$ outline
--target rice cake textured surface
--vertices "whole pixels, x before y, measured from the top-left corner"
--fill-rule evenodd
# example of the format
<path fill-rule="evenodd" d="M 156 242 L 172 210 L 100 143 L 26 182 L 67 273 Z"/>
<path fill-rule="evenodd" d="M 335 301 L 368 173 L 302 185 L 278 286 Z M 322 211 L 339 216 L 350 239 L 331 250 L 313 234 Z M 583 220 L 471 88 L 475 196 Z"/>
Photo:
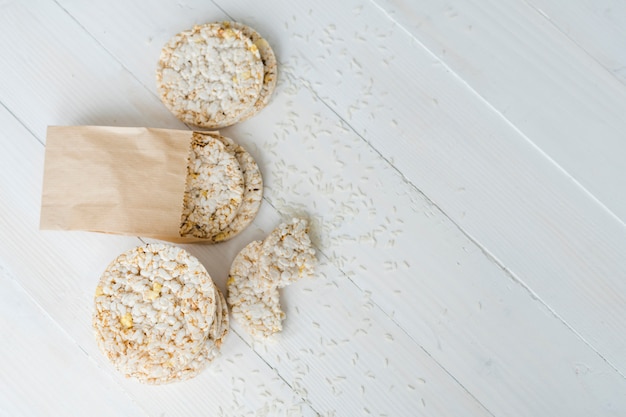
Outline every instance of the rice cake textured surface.
<path fill-rule="evenodd" d="M 234 319 L 237 320 L 254 338 L 266 338 L 282 330 L 282 320 L 286 317 L 280 306 L 280 296 L 279 289 L 305 276 L 312 276 L 316 262 L 315 253 L 308 235 L 308 221 L 294 218 L 291 222 L 280 224 L 263 242 L 255 241 L 246 246 L 236 257 L 231 266 L 228 282 L 228 299 Z"/>
<path fill-rule="evenodd" d="M 234 155 L 227 151 L 223 143 L 211 135 L 194 132 L 188 165 L 188 170 L 186 188 L 183 199 L 183 210 L 181 220 L 180 235 L 184 237 L 192 237 L 210 239 L 226 229 L 236 216 L 243 199 L 244 191 L 244 177 L 239 163 Z"/>
<path fill-rule="evenodd" d="M 263 83 L 265 71 L 258 47 L 246 36 L 240 30 L 217 23 L 199 25 L 178 34 L 167 43 L 162 50 L 157 69 L 157 89 L 164 104 L 183 122 L 207 128 L 218 128 L 232 125 L 255 105 L 259 98 Z"/>
<path fill-rule="evenodd" d="M 259 276 L 258 261 L 261 251 L 262 242 L 254 241 L 249 244 L 237 255 L 232 264 L 228 281 L 228 301 L 234 319 L 250 334 L 256 338 L 266 338 L 282 330 L 282 321 L 285 316 L 280 307 L 279 293 L 278 288 L 274 286 L 267 280 Z"/>
<path fill-rule="evenodd" d="M 315 253 L 309 235 L 309 228 L 307 220 L 294 218 L 291 222 L 281 224 L 269 234 L 263 242 L 259 262 L 260 274 L 267 277 L 275 286 L 282 287 L 294 282 L 303 277 L 311 276 L 316 262 Z"/>
<path fill-rule="evenodd" d="M 262 176 L 258 165 L 254 159 L 242 146 L 235 143 L 232 139 L 224 137 L 220 135 L 213 135 L 223 143 L 227 151 L 236 157 L 241 169 L 244 181 L 244 189 L 242 198 L 242 202 L 232 222 L 213 237 L 213 242 L 220 242 L 234 237 L 247 227 L 254 219 L 259 210 L 262 201 L 263 193 L 263 185 Z"/>
<path fill-rule="evenodd" d="M 216 286 L 216 298 L 217 304 L 216 315 L 213 325 L 206 341 L 195 358 L 194 358 L 180 371 L 176 375 L 176 380 L 182 380 L 191 378 L 197 375 L 210 363 L 219 356 L 222 343 L 229 330 L 229 315 L 226 300 L 221 292 Z"/>
<path fill-rule="evenodd" d="M 248 111 L 239 118 L 239 122 L 246 120 L 255 115 L 266 106 L 269 102 L 277 82 L 278 71 L 278 67 L 275 55 L 269 43 L 255 30 L 248 26 L 238 22 L 223 22 L 224 27 L 228 27 L 240 30 L 243 34 L 249 38 L 258 49 L 264 67 L 263 83 L 258 100 Z"/>
<path fill-rule="evenodd" d="M 134 377 L 145 383 L 160 383 L 169 382 L 173 376 L 197 355 L 209 335 L 216 309 L 216 291 L 210 276 L 198 260 L 182 249 L 165 244 L 150 244 L 127 251 L 117 257 L 107 268 L 101 278 L 96 290 L 93 322 L 99 347 L 121 373 L 129 377 Z"/>

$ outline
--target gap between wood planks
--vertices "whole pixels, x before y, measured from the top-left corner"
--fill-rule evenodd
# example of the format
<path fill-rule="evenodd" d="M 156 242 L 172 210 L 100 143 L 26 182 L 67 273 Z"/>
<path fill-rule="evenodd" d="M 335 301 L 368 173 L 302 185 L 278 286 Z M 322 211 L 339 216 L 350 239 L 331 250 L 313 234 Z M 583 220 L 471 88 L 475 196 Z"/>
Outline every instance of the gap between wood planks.
<path fill-rule="evenodd" d="M 282 70 L 294 84 L 299 84 L 309 91 L 356 135 L 391 168 L 400 175 L 404 183 L 419 193 L 445 217 L 467 238 L 483 253 L 486 258 L 500 269 L 514 282 L 521 287 L 533 298 L 546 308 L 552 315 L 569 329 L 578 338 L 623 378 L 626 379 L 625 375 L 587 340 L 567 322 L 536 293 L 510 270 L 486 248 L 467 232 L 438 205 L 427 196 L 375 147 L 347 121 L 336 112 L 330 104 L 318 95 L 308 81 L 298 77 L 286 68 Z M 625 223 L 584 187 L 554 160 L 540 148 L 514 124 L 481 95 L 463 78 L 428 48 L 414 35 L 396 20 L 374 0 L 368 1 L 421 48 L 425 50 L 432 58 L 438 62 L 457 80 L 527 142 L 534 149 L 569 179 L 593 201 L 613 218 L 626 227 Z M 57 0 L 53 0 L 56 5 L 74 21 L 78 24 L 81 29 L 99 45 L 141 85 L 153 96 L 157 97 L 153 90 L 147 86 L 114 54 L 107 48 L 66 9 Z M 376 307 L 410 338 L 418 347 L 428 354 L 426 350 L 409 335 L 380 305 L 373 301 Z M 333 266 L 360 291 L 364 291 L 336 265 Z M 232 20 L 233 19 L 216 1 L 210 0 L 218 9 Z M 490 413 L 490 411 L 463 386 L 459 383 L 462 388 Z M 265 196 L 264 199 L 277 213 L 282 214 Z M 440 368 L 458 382 L 439 362 L 435 361 Z M 330 259 L 323 251 L 317 248 L 324 257 Z M 16 118 L 23 125 L 22 121 Z"/>
<path fill-rule="evenodd" d="M 36 141 L 38 141 L 41 145 L 45 147 L 45 143 L 40 139 L 34 133 L 15 113 L 0 100 L 0 106 L 2 106 L 14 119 L 18 121 L 18 123 L 26 129 Z"/>

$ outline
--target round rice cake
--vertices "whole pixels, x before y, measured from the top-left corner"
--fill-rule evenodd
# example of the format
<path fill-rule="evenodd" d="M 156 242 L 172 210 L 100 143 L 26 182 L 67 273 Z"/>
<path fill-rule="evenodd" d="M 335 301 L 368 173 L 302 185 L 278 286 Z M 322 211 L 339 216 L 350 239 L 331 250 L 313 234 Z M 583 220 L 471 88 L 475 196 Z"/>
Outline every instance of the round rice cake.
<path fill-rule="evenodd" d="M 315 252 L 308 234 L 309 228 L 307 219 L 294 218 L 289 222 L 283 223 L 271 232 L 263 241 L 259 257 L 259 274 L 265 276 L 278 287 L 283 287 L 303 277 L 312 276 L 316 263 Z"/>
<path fill-rule="evenodd" d="M 211 135 L 198 132 L 193 132 L 192 144 L 187 168 L 188 170 L 182 210 L 180 232 L 181 237 L 193 237 L 207 239 L 211 239 L 226 229 L 236 216 L 242 203 L 244 194 L 244 176 L 240 165 L 235 155 L 228 151 L 223 143 Z"/>
<path fill-rule="evenodd" d="M 268 42 L 255 30 L 248 26 L 238 22 L 222 22 L 223 26 L 229 28 L 233 28 L 241 31 L 246 36 L 251 39 L 252 43 L 258 48 L 263 65 L 264 72 L 263 79 L 263 84 L 260 91 L 260 95 L 255 104 L 239 118 L 239 122 L 246 120 L 255 115 L 268 104 L 276 86 L 277 80 L 277 61 L 274 53 Z"/>
<path fill-rule="evenodd" d="M 193 29 L 178 33 L 163 47 L 157 67 L 157 89 L 161 99 L 168 109 L 182 121 L 186 123 L 207 128 L 219 128 L 234 124 L 255 105 L 259 98 L 264 82 L 265 71 L 258 47 L 241 30 L 218 23 L 195 25 Z"/>
<path fill-rule="evenodd" d="M 262 252 L 262 242 L 254 241 L 249 244 L 237 255 L 232 263 L 227 283 L 228 289 L 228 301 L 233 317 L 248 333 L 257 338 L 266 338 L 282 330 L 282 321 L 286 315 L 280 309 L 279 291 L 277 286 L 264 276 L 259 275 L 258 262 Z"/>
<path fill-rule="evenodd" d="M 217 304 L 214 284 L 206 270 L 197 259 L 181 248 L 163 244 L 150 244 L 129 250 L 117 257 L 105 270 L 96 289 L 93 323 L 99 348 L 119 371 L 128 377 L 133 377 L 145 383 L 168 383 L 176 373 L 190 362 L 202 348 L 212 328 Z"/>
<path fill-rule="evenodd" d="M 222 230 L 213 236 L 213 242 L 219 242 L 227 240 L 235 236 L 245 229 L 255 218 L 259 210 L 262 201 L 263 193 L 263 185 L 262 176 L 258 165 L 252 156 L 242 147 L 229 138 L 214 134 L 214 136 L 224 144 L 227 151 L 234 155 L 238 162 L 242 172 L 244 181 L 244 189 L 242 198 L 242 202 L 233 220 Z"/>

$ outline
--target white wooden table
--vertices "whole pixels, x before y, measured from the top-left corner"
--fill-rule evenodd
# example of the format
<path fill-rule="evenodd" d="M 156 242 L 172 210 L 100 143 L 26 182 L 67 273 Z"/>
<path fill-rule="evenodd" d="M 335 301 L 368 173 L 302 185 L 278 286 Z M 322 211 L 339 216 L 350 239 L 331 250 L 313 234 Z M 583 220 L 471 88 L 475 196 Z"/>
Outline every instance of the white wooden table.
<path fill-rule="evenodd" d="M 0 0 L 0 416 L 197 416 L 201 415 L 390 416 L 626 416 L 626 3 L 620 0 L 370 0 L 265 1 Z M 222 131 L 248 148 L 261 166 L 266 184 L 264 205 L 251 228 L 224 244 L 184 246 L 201 260 L 223 290 L 232 257 L 251 240 L 260 239 L 290 214 L 306 212 L 313 218 L 320 265 L 317 278 L 300 282 L 284 290 L 285 330 L 273 344 L 255 343 L 234 323 L 218 360 L 195 380 L 164 386 L 145 386 L 120 376 L 97 349 L 91 326 L 94 286 L 110 259 L 142 242 L 137 238 L 77 232 L 38 231 L 46 125 L 96 125 L 186 128 L 167 111 L 155 93 L 154 71 L 160 48 L 171 36 L 198 23 L 227 19 L 242 21 L 256 28 L 273 46 L 280 62 L 279 85 L 268 108 L 250 120 Z"/>

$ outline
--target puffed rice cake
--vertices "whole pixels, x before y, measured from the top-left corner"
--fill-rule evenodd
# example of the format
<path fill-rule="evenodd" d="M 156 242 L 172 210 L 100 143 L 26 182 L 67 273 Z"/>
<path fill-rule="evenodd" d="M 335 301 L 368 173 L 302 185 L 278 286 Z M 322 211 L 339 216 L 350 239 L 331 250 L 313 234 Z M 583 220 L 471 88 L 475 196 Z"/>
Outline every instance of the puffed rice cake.
<path fill-rule="evenodd" d="M 193 132 L 191 149 L 187 169 L 186 187 L 183 198 L 183 208 L 181 217 L 180 236 L 185 237 L 192 237 L 210 239 L 225 230 L 235 218 L 243 201 L 244 193 L 244 175 L 236 155 L 228 151 L 226 147 L 222 141 L 211 135 L 198 132 Z"/>
<path fill-rule="evenodd" d="M 311 276 L 316 262 L 315 253 L 310 239 L 308 222 L 303 219 L 294 218 L 289 222 L 283 223 L 276 228 L 264 239 L 259 258 L 259 266 L 260 274 L 267 277 L 272 282 L 279 287 L 283 287 L 300 279 L 305 276 Z"/>
<path fill-rule="evenodd" d="M 261 172 L 254 158 L 240 145 L 216 132 L 193 132 L 192 148 L 189 160 L 180 231 L 181 237 L 194 237 L 215 243 L 227 240 L 237 235 L 253 221 L 261 205 L 263 193 L 263 184 Z"/>
<path fill-rule="evenodd" d="M 248 26 L 238 22 L 223 22 L 224 27 L 231 27 L 239 30 L 252 41 L 254 45 L 258 48 L 264 69 L 263 83 L 258 100 L 250 109 L 239 118 L 238 122 L 244 121 L 255 115 L 268 104 L 277 82 L 277 69 L 278 67 L 275 55 L 269 43 L 255 30 Z"/>
<path fill-rule="evenodd" d="M 241 146 L 235 143 L 232 139 L 216 134 L 211 134 L 224 144 L 227 151 L 235 156 L 241 168 L 244 181 L 244 189 L 242 198 L 242 202 L 233 220 L 222 230 L 212 237 L 213 242 L 219 242 L 227 240 L 235 236 L 245 229 L 254 219 L 259 210 L 262 201 L 263 193 L 263 185 L 262 176 L 259 167 L 253 157 Z"/>
<path fill-rule="evenodd" d="M 98 344 L 103 353 L 121 373 L 128 377 L 133 377 L 144 383 L 159 384 L 171 382 L 185 376 L 185 371 L 193 360 L 208 347 L 218 349 L 220 344 L 215 343 L 217 335 L 221 338 L 227 333 L 228 323 L 222 317 L 227 314 L 223 297 L 200 262 L 181 248 L 163 244 L 149 244 L 134 248 L 118 256 L 106 269 L 100 279 L 95 294 L 93 324 Z"/>
<path fill-rule="evenodd" d="M 265 70 L 258 46 L 240 30 L 220 23 L 211 23 L 197 26 L 174 36 L 162 49 L 157 68 L 157 89 L 161 99 L 173 114 L 186 123 L 207 128 L 219 128 L 234 124 L 256 104 L 259 99 L 264 83 Z"/>
<path fill-rule="evenodd" d="M 258 264 L 262 243 L 258 241 L 253 241 L 244 248 L 235 258 L 232 264 L 227 282 L 228 288 L 228 302 L 234 319 L 251 335 L 256 338 L 266 338 L 282 330 L 282 321 L 285 316 L 280 307 L 279 292 L 277 287 L 273 285 L 270 281 L 259 275 Z"/>
<path fill-rule="evenodd" d="M 316 262 L 315 253 L 308 235 L 308 221 L 301 219 L 294 219 L 290 222 L 281 224 L 262 242 L 254 241 L 245 247 L 235 258 L 231 266 L 227 283 L 228 289 L 228 300 L 233 317 L 246 331 L 256 338 L 266 338 L 282 330 L 282 321 L 286 317 L 280 306 L 279 289 L 306 276 L 312 276 Z"/>
<path fill-rule="evenodd" d="M 181 370 L 176 375 L 176 380 L 182 380 L 192 378 L 198 374 L 220 354 L 220 349 L 224 339 L 229 330 L 229 315 L 226 301 L 222 293 L 216 287 L 219 314 L 216 314 L 215 326 L 213 326 L 206 342 L 196 357 L 191 361 Z"/>

